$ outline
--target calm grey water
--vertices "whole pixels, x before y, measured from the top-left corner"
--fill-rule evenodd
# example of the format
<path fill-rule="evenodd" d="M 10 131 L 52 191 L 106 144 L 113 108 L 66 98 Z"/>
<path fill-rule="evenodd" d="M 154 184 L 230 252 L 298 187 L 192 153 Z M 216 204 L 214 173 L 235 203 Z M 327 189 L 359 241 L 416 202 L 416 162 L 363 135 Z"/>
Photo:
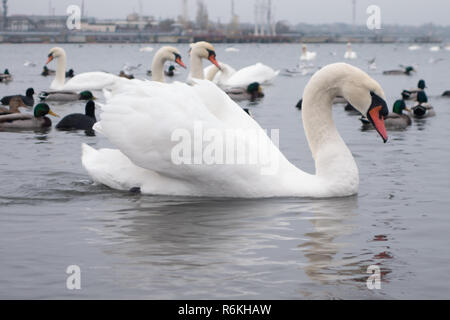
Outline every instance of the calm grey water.
<path fill-rule="evenodd" d="M 360 169 L 360 195 L 348 198 L 322 200 L 296 199 L 234 200 L 140 196 L 114 191 L 102 186 L 93 185 L 80 163 L 80 146 L 83 141 L 97 148 L 111 146 L 103 136 L 88 137 L 82 132 L 0 132 L 0 258 L 0 298 L 52 298 L 225 299 L 331 299 L 450 298 L 450 211 L 450 147 L 450 100 L 438 97 L 444 90 L 449 89 L 450 52 L 408 51 L 406 45 L 353 45 L 360 57 L 353 64 L 367 70 L 367 60 L 376 57 L 378 69 L 370 74 L 382 84 L 391 106 L 402 89 L 414 87 L 420 78 L 428 80 L 427 92 L 437 112 L 437 117 L 414 123 L 407 131 L 390 133 L 391 140 L 385 146 L 374 132 L 362 132 L 358 117 L 349 115 L 340 107 L 335 107 L 335 120 L 342 135 L 354 154 Z M 256 120 L 266 129 L 279 128 L 281 149 L 294 164 L 312 173 L 314 166 L 303 131 L 300 112 L 294 108 L 309 77 L 279 77 L 273 85 L 266 88 L 266 98 L 259 104 L 250 107 Z M 118 72 L 125 62 L 144 65 L 134 74 L 143 78 L 154 54 L 139 52 L 140 45 L 63 45 L 68 53 L 68 65 L 78 72 L 100 70 Z M 40 73 L 51 45 L 4 45 L 0 46 L 0 68 L 8 67 L 16 78 L 9 85 L 0 84 L 0 96 L 21 92 L 33 86 L 37 92 L 48 87 L 52 78 L 42 78 Z M 240 53 L 225 53 L 225 45 L 216 45 L 218 59 L 238 68 L 260 61 L 278 69 L 294 67 L 300 54 L 300 45 L 239 45 Z M 346 45 L 310 45 L 309 50 L 318 52 L 317 66 L 342 60 Z M 66 290 L 66 267 L 77 264 L 81 269 L 81 291 Z M 416 64 L 419 73 L 411 77 L 389 77 L 381 75 L 382 70 L 396 68 L 400 64 Z M 369 265 L 380 265 L 382 273 L 381 290 L 370 291 L 365 284 Z M 84 111 L 83 103 L 51 106 L 60 115 Z M 186 45 L 180 45 L 184 60 L 188 60 Z M 25 60 L 36 62 L 36 67 L 24 67 Z M 428 63 L 430 58 L 445 60 L 435 64 Z M 184 80 L 187 74 L 183 72 L 177 79 Z"/>

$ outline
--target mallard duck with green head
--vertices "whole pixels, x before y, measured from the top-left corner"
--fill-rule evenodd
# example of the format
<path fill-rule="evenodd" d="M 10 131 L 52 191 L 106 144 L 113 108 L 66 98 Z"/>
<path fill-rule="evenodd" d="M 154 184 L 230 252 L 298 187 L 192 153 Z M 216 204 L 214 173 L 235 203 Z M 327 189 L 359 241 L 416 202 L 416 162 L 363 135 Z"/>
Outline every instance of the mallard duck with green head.
<path fill-rule="evenodd" d="M 67 102 L 80 100 L 87 101 L 95 99 L 91 91 L 83 91 L 79 93 L 72 91 L 44 91 L 40 93 L 39 98 L 43 101 Z"/>
<path fill-rule="evenodd" d="M 52 123 L 50 119 L 46 115 L 51 115 L 56 117 L 60 117 L 54 113 L 46 103 L 40 103 L 35 106 L 33 114 L 27 114 L 17 113 L 5 115 L 0 116 L 0 129 L 37 129 L 51 127 Z"/>

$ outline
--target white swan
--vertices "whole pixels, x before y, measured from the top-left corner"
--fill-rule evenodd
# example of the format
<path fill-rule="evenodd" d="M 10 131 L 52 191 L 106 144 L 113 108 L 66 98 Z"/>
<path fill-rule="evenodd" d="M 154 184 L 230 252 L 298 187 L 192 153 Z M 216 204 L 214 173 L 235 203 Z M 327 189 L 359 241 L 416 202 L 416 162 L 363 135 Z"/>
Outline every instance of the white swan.
<path fill-rule="evenodd" d="M 347 47 L 347 49 L 344 55 L 344 58 L 347 59 L 357 59 L 357 53 L 352 50 L 352 46 L 350 42 L 348 42 Z"/>
<path fill-rule="evenodd" d="M 224 50 L 227 52 L 233 52 L 231 53 L 239 52 L 240 50 L 236 48 L 232 47 L 229 47 Z"/>
<path fill-rule="evenodd" d="M 212 63 L 220 70 L 220 66 L 216 59 L 216 53 L 214 47 L 210 43 L 203 41 L 200 42 L 194 43 L 190 45 L 190 51 L 189 49 L 190 57 L 190 61 L 191 63 L 189 75 L 188 74 L 187 82 L 190 83 L 195 79 L 204 79 L 205 77 L 202 60 L 205 59 L 209 60 Z"/>
<path fill-rule="evenodd" d="M 114 84 L 115 82 L 124 80 L 118 76 L 104 72 L 89 72 L 78 74 L 65 83 L 66 57 L 65 49 L 58 47 L 53 47 L 48 54 L 48 60 L 46 64 L 50 63 L 53 59 L 57 59 L 56 75 L 50 86 L 50 89 L 55 90 L 75 91 L 94 90 L 101 90 L 106 87 Z"/>
<path fill-rule="evenodd" d="M 429 48 L 429 51 L 432 52 L 438 52 L 442 49 L 441 48 L 440 46 L 433 46 Z"/>
<path fill-rule="evenodd" d="M 152 52 L 154 49 L 151 47 L 143 47 L 138 50 L 141 52 Z"/>
<path fill-rule="evenodd" d="M 303 44 L 302 47 L 302 53 L 300 59 L 300 61 L 311 61 L 315 59 L 317 54 L 314 52 L 307 51 L 307 46 Z"/>
<path fill-rule="evenodd" d="M 159 49 L 155 54 L 152 61 L 152 68 L 151 66 L 152 74 L 152 80 L 159 82 L 165 82 L 164 71 L 164 66 L 167 61 L 171 61 L 176 63 L 185 69 L 186 67 L 182 60 L 181 55 L 178 49 L 174 47 L 168 46 L 164 46 Z"/>
<path fill-rule="evenodd" d="M 342 63 L 327 66 L 316 73 L 305 87 L 302 114 L 305 131 L 316 167 L 316 175 L 301 171 L 289 162 L 262 131 L 261 127 L 221 90 L 208 80 L 194 80 L 197 85 L 191 86 L 177 82 L 170 84 L 147 82 L 136 86 L 131 90 L 112 97 L 103 109 L 101 120 L 95 127 L 123 152 L 107 149 L 98 151 L 83 144 L 82 164 L 93 180 L 115 189 L 126 190 L 136 187 L 146 194 L 176 195 L 181 196 L 241 197 L 245 198 L 293 196 L 298 197 L 331 197 L 352 195 L 358 192 L 359 174 L 354 158 L 336 129 L 332 117 L 332 101 L 337 96 L 342 96 L 371 120 L 385 142 L 387 138 L 383 117 L 388 114 L 383 91 L 379 84 L 358 68 Z M 173 163 L 173 149 L 180 142 L 172 140 L 175 130 L 183 129 L 197 144 L 201 140 L 195 132 L 196 123 L 206 129 L 211 129 L 219 135 L 229 133 L 229 137 L 244 145 L 250 154 L 259 148 L 261 141 L 265 142 L 272 162 L 277 164 L 272 174 L 262 174 L 266 158 L 260 158 L 253 164 L 178 164 Z M 262 140 L 256 142 L 254 137 L 240 133 L 243 129 L 259 131 Z M 201 157 L 210 145 L 197 147 Z"/>
<path fill-rule="evenodd" d="M 210 65 L 204 69 L 205 79 L 209 80 L 220 86 L 224 86 L 228 80 L 232 75 L 236 73 L 236 71 L 234 68 L 227 64 L 220 62 L 219 64 L 221 68 L 220 70 L 214 65 Z"/>
<path fill-rule="evenodd" d="M 421 46 L 417 45 L 412 45 L 408 47 L 408 50 L 413 51 L 421 50 L 422 48 Z"/>
<path fill-rule="evenodd" d="M 236 87 L 245 88 L 252 83 L 257 82 L 261 84 L 269 84 L 279 75 L 279 70 L 277 71 L 268 66 L 261 63 L 256 63 L 256 64 L 243 68 L 237 71 L 225 64 L 225 69 L 221 73 L 215 66 L 211 66 L 214 68 L 207 70 L 208 80 L 211 80 L 222 87 Z"/>

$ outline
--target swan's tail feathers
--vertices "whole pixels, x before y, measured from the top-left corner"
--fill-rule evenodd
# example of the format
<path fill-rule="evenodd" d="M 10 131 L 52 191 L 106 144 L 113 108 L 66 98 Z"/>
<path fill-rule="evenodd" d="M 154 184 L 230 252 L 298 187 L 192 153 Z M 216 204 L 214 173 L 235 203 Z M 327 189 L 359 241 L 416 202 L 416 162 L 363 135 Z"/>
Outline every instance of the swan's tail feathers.
<path fill-rule="evenodd" d="M 107 149 L 103 149 L 97 150 L 84 143 L 82 145 L 82 157 L 81 155 L 82 164 L 84 168 L 95 183 L 103 184 L 113 189 L 125 191 L 135 187 L 141 187 L 140 177 L 146 177 L 143 173 L 143 169 L 138 168 L 133 165 L 126 156 L 122 154 L 119 150 Z"/>

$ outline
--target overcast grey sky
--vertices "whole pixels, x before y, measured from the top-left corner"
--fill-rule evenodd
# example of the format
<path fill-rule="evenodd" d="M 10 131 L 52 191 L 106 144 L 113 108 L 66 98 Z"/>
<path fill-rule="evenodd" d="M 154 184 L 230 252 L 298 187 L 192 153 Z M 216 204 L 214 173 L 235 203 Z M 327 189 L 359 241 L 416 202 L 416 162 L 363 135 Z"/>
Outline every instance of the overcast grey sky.
<path fill-rule="evenodd" d="M 449 25 L 450 1 L 445 0 L 357 0 L 357 24 L 364 24 L 367 18 L 366 10 L 368 6 L 374 4 L 381 7 L 382 23 L 391 24 L 399 24 L 418 25 L 431 22 L 443 25 Z M 275 7 L 275 20 L 287 20 L 293 23 L 301 22 L 310 23 L 352 22 L 351 0 L 272 0 Z M 88 15 L 103 18 L 122 18 L 128 13 L 139 10 L 139 0 L 85 0 L 85 9 Z M 54 8 L 56 14 L 65 14 L 67 6 L 71 4 L 81 5 L 82 0 L 8 0 L 10 14 L 48 14 L 50 5 Z M 142 0 L 143 14 L 158 17 L 169 17 L 174 18 L 180 14 L 182 0 Z M 223 23 L 230 20 L 230 0 L 206 0 L 210 17 L 215 22 L 219 17 Z M 236 11 L 243 22 L 254 22 L 253 6 L 256 0 L 235 0 Z M 189 0 L 189 14 L 191 18 L 195 17 L 195 8 L 197 0 Z"/>

